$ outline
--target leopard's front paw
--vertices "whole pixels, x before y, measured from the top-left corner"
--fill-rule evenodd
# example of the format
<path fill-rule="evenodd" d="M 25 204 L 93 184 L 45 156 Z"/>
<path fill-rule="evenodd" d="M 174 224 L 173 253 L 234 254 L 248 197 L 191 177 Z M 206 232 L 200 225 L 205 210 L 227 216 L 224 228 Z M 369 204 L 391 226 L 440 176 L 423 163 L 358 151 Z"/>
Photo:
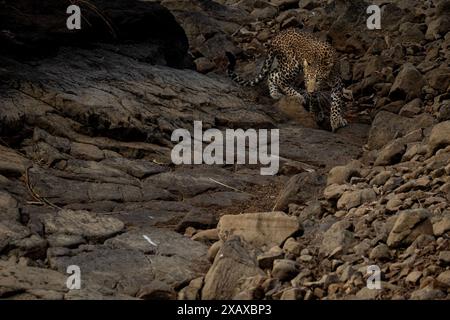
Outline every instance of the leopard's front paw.
<path fill-rule="evenodd" d="M 270 94 L 271 98 L 275 100 L 279 100 L 283 95 L 281 92 L 277 91 L 274 91 L 270 92 Z"/>
<path fill-rule="evenodd" d="M 299 94 L 300 95 L 296 95 L 297 98 L 302 106 L 305 106 L 306 104 L 306 100 L 303 95 Z"/>
<path fill-rule="evenodd" d="M 343 118 L 341 118 L 336 121 L 332 121 L 331 125 L 332 129 L 332 132 L 335 132 L 340 128 L 346 127 L 348 124 L 347 120 L 346 120 Z"/>

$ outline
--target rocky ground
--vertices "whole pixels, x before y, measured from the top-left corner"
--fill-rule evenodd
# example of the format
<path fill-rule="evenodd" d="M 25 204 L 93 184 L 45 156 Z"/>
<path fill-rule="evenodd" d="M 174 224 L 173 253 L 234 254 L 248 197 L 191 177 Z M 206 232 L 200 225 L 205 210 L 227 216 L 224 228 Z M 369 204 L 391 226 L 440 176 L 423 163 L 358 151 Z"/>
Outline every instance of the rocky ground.
<path fill-rule="evenodd" d="M 382 30 L 366 29 L 367 3 L 362 1 L 256 0 L 222 0 L 106 1 L 90 1 L 98 10 L 86 6 L 86 28 L 71 34 L 60 21 L 67 5 L 64 1 L 51 1 L 38 11 L 25 0 L 16 0 L 13 8 L 22 14 L 11 15 L 8 5 L 0 4 L 0 240 L 0 298 L 15 299 L 450 299 L 450 136 L 449 81 L 450 7 L 448 1 L 373 1 L 382 7 Z M 239 59 L 238 72 L 251 77 L 264 59 L 264 45 L 278 30 L 289 27 L 303 28 L 331 41 L 341 56 L 341 72 L 347 87 L 353 91 L 353 100 L 346 103 L 346 115 L 351 124 L 334 134 L 322 127 L 293 99 L 270 100 L 266 86 L 244 91 L 226 77 L 224 51 L 232 51 Z M 257 166 L 174 166 L 170 160 L 172 130 L 192 127 L 194 120 L 202 120 L 205 128 L 280 128 L 280 173 L 275 176 L 261 176 Z M 68 265 L 77 265 L 81 268 L 82 290 L 67 290 Z M 366 288 L 370 264 L 381 268 L 381 290 Z"/>

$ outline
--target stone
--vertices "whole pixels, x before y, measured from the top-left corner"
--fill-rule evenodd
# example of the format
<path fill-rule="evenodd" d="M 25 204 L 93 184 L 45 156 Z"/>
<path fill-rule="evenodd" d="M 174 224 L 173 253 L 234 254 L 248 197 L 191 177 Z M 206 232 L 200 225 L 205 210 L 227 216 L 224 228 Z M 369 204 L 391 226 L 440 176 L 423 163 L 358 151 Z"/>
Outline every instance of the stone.
<path fill-rule="evenodd" d="M 400 162 L 404 153 L 406 152 L 406 145 L 399 138 L 386 145 L 379 153 L 375 161 L 374 166 L 383 166 L 395 164 Z"/>
<path fill-rule="evenodd" d="M 219 239 L 218 233 L 217 229 L 209 229 L 207 230 L 200 230 L 195 233 L 191 238 L 193 239 L 191 240 L 198 241 L 205 242 L 205 243 L 218 241 Z"/>
<path fill-rule="evenodd" d="M 0 174 L 7 176 L 21 176 L 24 174 L 27 167 L 31 166 L 31 161 L 22 156 L 10 149 L 0 145 Z"/>
<path fill-rule="evenodd" d="M 379 295 L 381 290 L 375 289 L 370 289 L 366 287 L 365 287 L 361 289 L 356 293 L 356 298 L 359 300 L 376 300 Z"/>
<path fill-rule="evenodd" d="M 178 300 L 199 300 L 201 291 L 203 284 L 204 277 L 199 277 L 199 278 L 193 279 L 189 284 L 189 285 L 181 289 L 178 294 Z"/>
<path fill-rule="evenodd" d="M 169 257 L 179 258 L 193 261 L 197 263 L 203 263 L 208 265 L 206 260 L 207 250 L 207 246 L 198 241 L 194 241 L 178 233 L 171 230 L 154 227 L 145 227 L 138 230 L 130 230 L 105 241 L 104 243 L 108 248 L 115 249 L 127 249 L 133 251 L 138 251 L 143 253 L 152 255 L 156 254 L 161 255 L 165 255 Z"/>
<path fill-rule="evenodd" d="M 371 75 L 375 75 L 381 70 L 383 66 L 383 62 L 380 56 L 373 56 L 372 58 L 371 56 L 364 70 L 364 78 L 367 78 L 371 76 Z"/>
<path fill-rule="evenodd" d="M 379 149 L 396 138 L 405 136 L 409 133 L 422 128 L 428 128 L 434 124 L 434 118 L 426 114 L 421 114 L 413 118 L 404 117 L 390 112 L 380 111 L 376 115 L 373 121 L 369 134 L 367 145 L 368 149 L 373 150 Z"/>
<path fill-rule="evenodd" d="M 404 194 L 396 194 L 395 196 L 390 199 L 389 200 L 386 204 L 386 210 L 390 211 L 391 212 L 397 212 L 404 204 Z"/>
<path fill-rule="evenodd" d="M 56 234 L 52 234 L 47 238 L 48 242 L 51 247 L 76 247 L 81 244 L 85 243 L 86 241 L 83 236 L 79 235 L 63 234 L 58 234 L 60 233 Z"/>
<path fill-rule="evenodd" d="M 155 280 L 140 288 L 139 292 L 137 293 L 137 297 L 144 300 L 174 300 L 177 296 L 174 290 L 164 282 L 157 280 Z"/>
<path fill-rule="evenodd" d="M 376 176 L 371 179 L 369 184 L 371 185 L 380 186 L 384 185 L 387 181 L 393 174 L 391 171 L 383 171 L 379 173 Z"/>
<path fill-rule="evenodd" d="M 336 200 L 340 198 L 344 192 L 348 191 L 350 188 L 349 186 L 345 185 L 331 184 L 325 188 L 323 195 L 324 195 L 325 199 L 330 200 Z"/>
<path fill-rule="evenodd" d="M 429 85 L 440 93 L 445 93 L 448 89 L 450 86 L 450 68 L 448 67 L 442 66 L 440 67 L 432 70 L 426 74 L 426 78 Z"/>
<path fill-rule="evenodd" d="M 277 10 L 276 8 L 271 6 L 266 6 L 268 7 L 260 8 L 256 8 L 249 14 L 253 17 L 258 20 L 264 20 L 272 18 L 277 15 Z"/>
<path fill-rule="evenodd" d="M 98 161 L 103 159 L 104 158 L 104 154 L 102 150 L 101 150 L 96 146 L 89 144 L 75 142 L 71 144 L 70 154 L 76 158 L 84 160 L 91 160 Z"/>
<path fill-rule="evenodd" d="M 303 27 L 302 21 L 297 16 L 293 16 L 284 20 L 281 25 L 280 30 L 286 29 L 289 28 L 294 28 Z"/>
<path fill-rule="evenodd" d="M 257 257 L 258 266 L 262 269 L 272 269 L 273 267 L 273 262 L 278 259 L 282 259 L 284 255 L 282 249 L 277 246 L 276 246 L 272 248 L 267 252 L 262 254 Z"/>
<path fill-rule="evenodd" d="M 0 190 L 0 211 L 12 208 L 16 208 L 18 204 L 16 199 L 13 196 L 6 192 Z"/>
<path fill-rule="evenodd" d="M 436 280 L 448 288 L 450 288 L 450 269 L 439 274 Z"/>
<path fill-rule="evenodd" d="M 450 251 L 441 251 L 439 254 L 439 260 L 441 264 L 446 265 L 450 265 Z"/>
<path fill-rule="evenodd" d="M 39 290 L 39 296 L 44 297 L 48 294 L 52 296 L 61 299 L 68 290 L 66 286 L 67 274 L 61 273 L 53 270 L 26 266 L 20 266 L 20 265 L 3 261 L 0 261 L 0 297 L 10 297 L 15 294 L 22 292 L 27 292 L 31 294 L 31 297 L 37 298 L 34 294 Z M 60 293 L 57 295 L 54 293 Z"/>
<path fill-rule="evenodd" d="M 283 246 L 283 250 L 288 253 L 292 254 L 296 256 L 300 255 L 300 253 L 302 249 L 301 245 L 293 238 L 288 238 L 285 242 Z"/>
<path fill-rule="evenodd" d="M 299 221 L 303 222 L 304 221 L 308 219 L 319 217 L 322 215 L 323 211 L 323 207 L 321 202 L 317 200 L 312 200 L 307 203 L 306 207 L 302 210 L 301 211 L 298 217 L 299 217 Z"/>
<path fill-rule="evenodd" d="M 373 260 L 387 260 L 391 258 L 391 254 L 389 248 L 386 244 L 381 243 L 372 249 L 370 253 L 369 258 Z"/>
<path fill-rule="evenodd" d="M 405 279 L 406 282 L 413 284 L 417 284 L 418 280 L 422 277 L 422 272 L 420 271 L 413 271 L 412 273 L 411 271 Z"/>
<path fill-rule="evenodd" d="M 120 170 L 128 174 L 141 179 L 145 178 L 152 175 L 168 171 L 166 167 L 144 159 L 130 159 L 118 157 L 111 157 L 101 161 L 101 164 Z"/>
<path fill-rule="evenodd" d="M 373 189 L 366 188 L 368 189 L 357 190 L 353 191 L 346 191 L 337 202 L 337 207 L 339 210 L 344 209 L 349 210 L 352 208 L 357 207 L 365 203 L 370 203 L 376 199 L 376 194 Z"/>
<path fill-rule="evenodd" d="M 433 234 L 432 226 L 429 219 L 430 213 L 427 209 L 411 209 L 409 210 L 405 210 L 398 213 L 396 221 L 389 235 L 387 240 L 387 244 L 390 248 L 394 248 L 402 246 L 406 246 L 412 243 L 418 236 L 422 234 L 429 235 Z"/>
<path fill-rule="evenodd" d="M 402 42 L 408 44 L 415 43 L 420 44 L 424 39 L 425 38 L 424 33 L 422 30 L 422 26 L 418 24 L 414 23 L 406 22 L 402 24 L 401 23 L 399 30 L 401 32 L 401 36 Z"/>
<path fill-rule="evenodd" d="M 441 122 L 445 121 L 450 120 L 450 101 L 446 101 L 448 102 L 444 102 L 439 109 L 438 118 L 439 121 Z"/>
<path fill-rule="evenodd" d="M 428 286 L 427 287 L 413 291 L 410 298 L 412 300 L 434 300 L 443 298 L 445 295 L 442 291 L 438 289 L 434 289 Z"/>
<path fill-rule="evenodd" d="M 208 260 L 211 262 L 213 262 L 218 252 L 222 246 L 223 245 L 223 241 L 219 240 L 211 245 L 208 250 Z"/>
<path fill-rule="evenodd" d="M 232 235 L 236 235 L 241 237 L 247 242 L 257 247 L 271 247 L 282 244 L 289 237 L 297 233 L 301 230 L 301 226 L 296 217 L 292 217 L 282 212 L 266 212 L 264 213 L 250 213 L 235 215 L 225 215 L 221 217 L 217 227 L 219 233 L 219 237 L 224 241 Z"/>
<path fill-rule="evenodd" d="M 316 2 L 317 1 L 311 0 L 300 0 L 299 3 L 299 8 L 309 10 L 311 10 L 321 5 Z"/>
<path fill-rule="evenodd" d="M 326 255 L 330 255 L 339 250 L 345 253 L 354 243 L 354 236 L 353 232 L 349 231 L 350 225 L 347 221 L 339 221 L 335 223 L 324 233 L 321 246 L 319 251 Z"/>
<path fill-rule="evenodd" d="M 197 59 L 194 62 L 196 66 L 197 71 L 201 73 L 207 73 L 213 70 L 216 66 L 214 62 L 213 62 L 209 59 L 205 57 L 201 57 Z"/>
<path fill-rule="evenodd" d="M 21 240 L 32 235 L 29 229 L 14 221 L 10 221 L 6 220 L 0 222 L 0 252 L 7 248 L 16 244 Z"/>
<path fill-rule="evenodd" d="M 288 209 L 289 204 L 302 204 L 306 202 L 311 196 L 316 194 L 321 191 L 325 183 L 323 176 L 318 174 L 317 172 L 302 172 L 302 173 L 292 176 L 284 188 L 280 193 L 277 199 L 273 209 L 275 211 L 284 211 Z"/>
<path fill-rule="evenodd" d="M 276 6 L 280 7 L 284 7 L 288 6 L 293 5 L 297 6 L 298 2 L 298 0 L 270 0 L 270 4 L 271 3 Z"/>
<path fill-rule="evenodd" d="M 303 262 L 311 262 L 313 260 L 313 256 L 305 254 L 306 255 L 301 255 L 298 259 Z"/>
<path fill-rule="evenodd" d="M 240 52 L 240 49 L 236 47 L 226 34 L 222 33 L 217 33 L 212 36 L 208 38 L 203 42 L 196 48 L 200 54 L 207 58 L 211 59 L 213 61 L 222 56 L 226 51 L 236 54 Z M 264 14 L 268 12 L 264 10 L 256 10 L 260 13 Z"/>
<path fill-rule="evenodd" d="M 61 210 L 55 215 L 48 215 L 42 220 L 45 227 L 45 231 L 47 235 L 55 234 L 78 235 L 90 240 L 100 241 L 111 237 L 117 234 L 123 230 L 125 226 L 124 226 L 123 222 L 115 218 L 98 216 L 85 211 Z"/>
<path fill-rule="evenodd" d="M 434 126 L 430 134 L 428 145 L 429 150 L 429 154 L 431 154 L 435 153 L 438 149 L 443 148 L 450 144 L 450 121 L 446 121 L 438 124 Z"/>
<path fill-rule="evenodd" d="M 178 224 L 175 230 L 179 232 L 184 232 L 187 227 L 192 227 L 198 229 L 205 229 L 214 228 L 217 224 L 218 220 L 217 215 L 210 211 L 211 210 L 206 210 L 198 208 L 194 208 L 188 212 L 182 219 Z"/>
<path fill-rule="evenodd" d="M 402 67 L 394 82 L 389 93 L 389 96 L 391 99 L 398 100 L 406 99 L 408 101 L 421 96 L 422 88 L 425 84 L 422 74 L 418 71 L 414 65 L 410 63 L 405 63 Z"/>
<path fill-rule="evenodd" d="M 68 265 L 78 265 L 82 271 L 84 285 L 88 288 L 97 287 L 108 289 L 114 294 L 121 294 L 135 297 L 145 285 L 155 280 L 163 282 L 173 289 L 178 288 L 205 273 L 210 265 L 206 258 L 206 247 L 200 250 L 184 250 L 187 247 L 201 244 L 185 238 L 183 246 L 176 247 L 175 243 L 182 243 L 179 238 L 174 242 L 161 243 L 157 240 L 152 240 L 158 243 L 157 250 L 160 252 L 155 252 L 155 248 L 140 235 L 143 241 L 142 248 L 146 244 L 151 249 L 146 252 L 146 247 L 139 250 L 133 248 L 128 244 L 121 247 L 116 242 L 115 247 L 110 243 L 106 246 L 92 246 L 86 250 L 80 249 L 70 255 L 49 257 L 49 264 L 51 268 L 65 273 Z M 174 237 L 175 232 L 171 231 L 166 235 Z M 136 242 L 135 247 L 140 244 Z M 166 230 L 161 230 L 162 234 Z M 173 241 L 168 237 L 168 241 Z"/>
<path fill-rule="evenodd" d="M 301 300 L 303 297 L 304 291 L 298 288 L 289 288 L 285 290 L 284 290 L 280 298 L 280 300 Z"/>
<path fill-rule="evenodd" d="M 404 105 L 404 101 L 402 100 L 397 100 L 399 101 L 394 101 L 382 106 L 380 110 L 391 112 L 398 115 L 401 109 Z"/>
<path fill-rule="evenodd" d="M 433 224 L 433 232 L 435 236 L 441 236 L 448 231 L 450 231 L 450 214 L 448 213 L 442 217 L 439 221 Z"/>
<path fill-rule="evenodd" d="M 328 175 L 327 181 L 327 185 L 336 184 L 341 185 L 346 183 L 350 181 L 350 178 L 355 177 L 359 177 L 361 176 L 360 172 L 361 164 L 359 161 L 352 161 L 344 166 L 338 166 L 331 169 Z"/>
<path fill-rule="evenodd" d="M 298 274 L 299 270 L 297 263 L 294 261 L 286 259 L 278 259 L 273 262 L 272 276 L 277 279 L 281 281 L 287 281 L 291 280 Z"/>
<path fill-rule="evenodd" d="M 222 247 L 217 254 L 213 264 L 205 276 L 204 284 L 201 295 L 204 300 L 232 299 L 238 292 L 236 292 L 240 279 L 264 274 L 263 270 L 259 269 L 254 258 L 250 256 L 244 244 L 239 237 L 233 237 L 226 241 L 225 241 Z"/>
<path fill-rule="evenodd" d="M 426 32 L 425 37 L 428 40 L 435 40 L 440 38 L 446 34 L 450 28 L 450 20 L 447 14 L 442 16 L 438 17 L 430 21 L 427 26 L 428 27 Z"/>
<path fill-rule="evenodd" d="M 427 152 L 427 146 L 422 144 L 413 144 L 407 147 L 407 150 L 403 156 L 402 161 L 407 161 L 411 160 L 414 156 L 419 155 L 425 155 Z"/>

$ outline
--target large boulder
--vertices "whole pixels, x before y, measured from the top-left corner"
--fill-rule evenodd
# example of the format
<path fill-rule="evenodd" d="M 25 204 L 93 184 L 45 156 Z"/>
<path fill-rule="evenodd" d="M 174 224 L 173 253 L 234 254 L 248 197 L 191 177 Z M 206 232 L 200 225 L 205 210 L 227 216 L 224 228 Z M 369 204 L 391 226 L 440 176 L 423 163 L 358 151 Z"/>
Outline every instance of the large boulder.
<path fill-rule="evenodd" d="M 427 114 L 422 114 L 413 118 L 409 118 L 385 111 L 380 111 L 374 118 L 369 134 L 368 143 L 368 148 L 372 150 L 379 149 L 395 138 L 405 136 L 409 133 L 415 130 L 432 126 L 434 123 L 433 117 Z"/>
<path fill-rule="evenodd" d="M 277 245 L 281 245 L 286 239 L 295 234 L 301 230 L 301 226 L 296 217 L 289 216 L 282 212 L 265 212 L 263 213 L 249 213 L 237 215 L 226 215 L 222 216 L 217 227 L 218 228 L 219 236 L 222 240 L 226 240 L 231 236 L 236 235 L 241 237 L 250 244 L 256 247 L 262 247 L 264 246 L 269 248 Z"/>
<path fill-rule="evenodd" d="M 354 160 L 356 161 L 351 161 L 345 165 L 341 166 L 337 166 L 331 169 L 328 175 L 327 180 L 327 185 L 337 184 L 339 185 L 344 184 L 349 182 L 352 177 L 361 177 L 361 169 L 362 165 L 361 162 Z"/>
<path fill-rule="evenodd" d="M 440 123 L 433 127 L 433 128 L 430 135 L 428 144 L 429 152 L 432 153 L 436 151 L 437 149 L 445 147 L 450 144 L 450 121 L 446 121 Z"/>
<path fill-rule="evenodd" d="M 399 100 L 405 99 L 408 101 L 421 96 L 422 87 L 426 84 L 421 73 L 417 70 L 415 66 L 410 63 L 406 63 L 401 69 L 395 80 L 395 81 L 390 91 L 389 95 L 392 99 Z"/>
<path fill-rule="evenodd" d="M 440 67 L 432 70 L 426 74 L 426 78 L 428 82 L 431 87 L 437 90 L 441 93 L 445 93 L 450 87 L 450 68 L 445 66 Z"/>
<path fill-rule="evenodd" d="M 424 234 L 433 235 L 433 230 L 432 225 L 429 219 L 430 213 L 427 209 L 411 209 L 409 210 L 405 210 L 398 213 L 397 218 L 393 227 L 388 237 L 387 241 L 387 245 L 392 248 L 406 246 L 412 243 L 419 235 Z"/>
<path fill-rule="evenodd" d="M 169 11 L 159 4 L 133 0 L 129 1 L 125 0 L 112 1 L 104 0 L 91 0 L 87 2 L 77 2 L 83 16 L 81 30 L 68 30 L 65 19 L 70 16 L 65 14 L 67 8 L 75 2 L 68 0 L 51 0 L 40 4 L 40 10 L 36 10 L 34 1 L 26 0 L 19 0 L 14 2 L 14 8 L 6 6 L 0 6 L 0 30 L 8 30 L 8 36 L 0 36 L 0 53 L 5 53 L 15 58 L 20 57 L 34 57 L 50 53 L 54 54 L 61 46 L 79 44 L 91 44 L 97 41 L 115 43 L 119 41 L 129 41 L 130 43 L 138 41 L 147 42 L 146 52 L 137 48 L 130 50 L 130 54 L 151 60 L 155 63 L 169 65 L 175 67 L 187 67 L 187 59 L 188 41 L 184 31 Z"/>
<path fill-rule="evenodd" d="M 348 191 L 344 192 L 340 198 L 337 203 L 337 208 L 342 209 L 351 210 L 349 209 L 362 205 L 360 204 L 369 203 L 376 200 L 376 192 L 372 189 L 368 188 L 364 189 L 352 191 Z"/>
<path fill-rule="evenodd" d="M 375 165 L 377 166 L 381 166 L 393 164 L 400 162 L 404 153 L 406 152 L 406 147 L 405 143 L 402 142 L 401 139 L 397 139 L 395 140 L 394 140 L 383 148 L 378 155 L 378 156 L 375 161 Z"/>
<path fill-rule="evenodd" d="M 258 266 L 255 258 L 249 252 L 248 246 L 238 237 L 233 237 L 223 243 L 222 247 L 217 254 L 213 264 L 206 275 L 205 278 L 201 296 L 205 300 L 222 300 L 231 299 L 239 292 L 236 292 L 238 285 L 243 278 L 265 274 Z"/>
<path fill-rule="evenodd" d="M 347 221 L 343 220 L 335 223 L 324 233 L 321 245 L 319 249 L 321 253 L 327 256 L 332 254 L 338 251 L 345 253 L 355 244 L 355 240 L 354 235 L 352 231 L 350 231 L 351 227 L 351 223 Z"/>
<path fill-rule="evenodd" d="M 0 261 L 0 298 L 7 298 L 16 295 L 16 298 L 33 299 L 62 300 L 65 294 L 69 291 L 66 285 L 68 275 L 65 273 L 59 272 L 52 270 L 35 267 L 21 265 L 5 261 Z"/>
<path fill-rule="evenodd" d="M 290 179 L 284 188 L 280 193 L 276 201 L 275 205 L 273 209 L 277 211 L 284 211 L 288 209 L 289 204 L 294 203 L 299 204 L 304 203 L 313 195 L 319 193 L 326 183 L 324 177 L 315 172 L 304 172 L 291 177 Z"/>
<path fill-rule="evenodd" d="M 81 247 L 67 253 L 69 255 L 59 255 L 57 248 L 49 251 L 49 263 L 51 268 L 64 272 L 69 265 L 76 265 L 80 267 L 83 279 L 83 290 L 100 286 L 103 290 L 110 291 L 117 295 L 123 294 L 128 296 L 144 298 L 162 291 L 166 295 L 172 296 L 173 291 L 205 273 L 210 265 L 207 259 L 207 247 L 199 242 L 194 241 L 170 230 L 152 227 L 146 227 L 141 229 L 130 231 L 109 239 L 102 245 Z"/>

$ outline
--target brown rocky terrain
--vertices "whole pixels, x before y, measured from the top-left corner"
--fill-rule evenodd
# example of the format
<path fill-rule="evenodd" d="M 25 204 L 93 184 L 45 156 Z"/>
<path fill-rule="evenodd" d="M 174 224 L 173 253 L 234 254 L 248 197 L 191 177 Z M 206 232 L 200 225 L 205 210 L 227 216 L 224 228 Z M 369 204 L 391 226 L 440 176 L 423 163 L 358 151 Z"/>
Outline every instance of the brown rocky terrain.
<path fill-rule="evenodd" d="M 0 4 L 0 299 L 450 299 L 450 67 L 450 2 L 413 0 L 372 1 L 381 6 L 382 30 L 367 30 L 367 3 L 360 0 L 256 0 L 70 1 L 18 1 Z M 342 77 L 354 100 L 346 102 L 346 115 L 351 125 L 332 134 L 293 99 L 271 100 L 264 84 L 254 89 L 242 89 L 227 79 L 225 50 L 238 56 L 238 72 L 251 78 L 264 59 L 264 45 L 278 30 L 290 27 L 303 28 L 332 43 L 339 52 Z M 171 161 L 171 133 L 178 128 L 192 129 L 194 119 L 203 121 L 204 128 L 280 128 L 280 172 L 275 176 L 261 176 L 257 165 L 192 165 L 174 166 Z M 65 27 L 66 7 L 75 1 L 85 14 L 81 31 L 71 32 Z M 66 288 L 67 266 L 80 266 L 82 283 L 80 290 Z M 366 285 L 371 264 L 381 269 L 381 289 L 369 289 Z"/>

